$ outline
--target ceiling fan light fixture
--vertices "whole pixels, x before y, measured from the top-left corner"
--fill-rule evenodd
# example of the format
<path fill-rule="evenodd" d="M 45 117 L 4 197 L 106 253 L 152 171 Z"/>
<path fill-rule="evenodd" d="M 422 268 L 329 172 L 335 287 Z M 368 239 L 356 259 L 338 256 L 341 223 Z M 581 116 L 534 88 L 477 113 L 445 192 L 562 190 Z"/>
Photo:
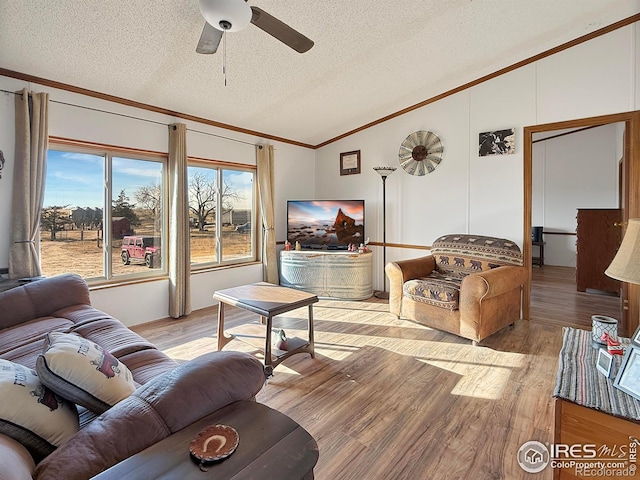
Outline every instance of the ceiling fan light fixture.
<path fill-rule="evenodd" d="M 250 23 L 252 16 L 252 12 L 251 8 L 245 0 L 199 0 L 199 4 L 201 12 L 206 22 L 216 29 L 223 31 L 235 32 L 243 29 Z"/>

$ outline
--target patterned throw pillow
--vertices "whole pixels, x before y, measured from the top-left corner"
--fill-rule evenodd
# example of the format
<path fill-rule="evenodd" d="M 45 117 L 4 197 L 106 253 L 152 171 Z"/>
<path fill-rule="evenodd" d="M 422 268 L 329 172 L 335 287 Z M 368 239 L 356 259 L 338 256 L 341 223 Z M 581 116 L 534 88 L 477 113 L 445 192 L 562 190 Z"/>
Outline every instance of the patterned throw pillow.
<path fill-rule="evenodd" d="M 50 332 L 46 338 L 43 353 L 37 358 L 36 369 L 42 383 L 58 394 L 96 413 L 102 413 L 135 391 L 136 387 L 131 373 L 128 368 L 100 346 L 80 336 L 58 332 Z"/>
<path fill-rule="evenodd" d="M 36 371 L 7 360 L 0 359 L 0 432 L 15 439 L 29 449 L 36 459 L 42 458 L 64 443 L 79 430 L 78 413 L 74 404 L 65 400 L 46 387 L 40 382 Z"/>

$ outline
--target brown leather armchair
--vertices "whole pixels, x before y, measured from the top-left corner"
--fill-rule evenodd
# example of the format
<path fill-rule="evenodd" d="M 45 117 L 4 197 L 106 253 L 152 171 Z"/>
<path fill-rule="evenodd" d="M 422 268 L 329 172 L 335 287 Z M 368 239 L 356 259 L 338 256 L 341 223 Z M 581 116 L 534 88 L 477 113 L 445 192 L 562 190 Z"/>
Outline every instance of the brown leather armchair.
<path fill-rule="evenodd" d="M 433 243 L 431 254 L 420 258 L 388 263 L 385 268 L 390 284 L 389 311 L 401 318 L 406 318 L 436 329 L 446 331 L 472 340 L 474 345 L 506 326 L 512 324 L 520 318 L 522 289 L 527 277 L 527 271 L 523 264 L 521 251 L 517 245 L 509 240 L 492 237 L 462 234 L 453 234 L 440 237 Z"/>

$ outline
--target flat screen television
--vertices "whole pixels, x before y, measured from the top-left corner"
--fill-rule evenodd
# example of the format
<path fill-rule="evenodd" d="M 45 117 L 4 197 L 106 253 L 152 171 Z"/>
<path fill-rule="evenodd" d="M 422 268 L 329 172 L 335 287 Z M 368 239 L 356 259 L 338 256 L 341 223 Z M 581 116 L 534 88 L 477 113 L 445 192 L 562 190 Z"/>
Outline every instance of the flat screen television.
<path fill-rule="evenodd" d="M 294 245 L 298 241 L 302 248 L 313 249 L 347 249 L 349 244 L 359 245 L 365 241 L 364 230 L 364 200 L 289 200 L 287 204 L 287 239 Z"/>

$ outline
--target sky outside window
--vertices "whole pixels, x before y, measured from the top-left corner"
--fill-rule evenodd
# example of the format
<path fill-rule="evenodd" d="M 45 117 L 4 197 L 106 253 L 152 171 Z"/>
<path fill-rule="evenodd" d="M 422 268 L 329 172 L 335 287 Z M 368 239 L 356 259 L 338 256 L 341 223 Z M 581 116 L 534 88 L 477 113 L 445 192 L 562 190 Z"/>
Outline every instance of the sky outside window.
<path fill-rule="evenodd" d="M 103 155 L 48 150 L 44 207 L 57 206 L 103 208 L 103 192 L 105 159 Z M 135 192 L 141 187 L 161 184 L 162 164 L 158 162 L 112 157 L 112 178 L 114 199 L 123 190 L 132 203 L 135 203 Z"/>
<path fill-rule="evenodd" d="M 91 154 L 49 150 L 47 158 L 46 183 L 45 188 L 44 207 L 59 206 L 103 208 L 103 191 L 102 186 L 104 182 L 104 156 Z"/>
<path fill-rule="evenodd" d="M 162 163 L 115 157 L 112 160 L 112 196 L 114 200 L 119 196 L 120 192 L 124 190 L 125 194 L 129 199 L 130 203 L 135 204 L 135 194 L 141 187 L 161 185 L 161 181 Z"/>

